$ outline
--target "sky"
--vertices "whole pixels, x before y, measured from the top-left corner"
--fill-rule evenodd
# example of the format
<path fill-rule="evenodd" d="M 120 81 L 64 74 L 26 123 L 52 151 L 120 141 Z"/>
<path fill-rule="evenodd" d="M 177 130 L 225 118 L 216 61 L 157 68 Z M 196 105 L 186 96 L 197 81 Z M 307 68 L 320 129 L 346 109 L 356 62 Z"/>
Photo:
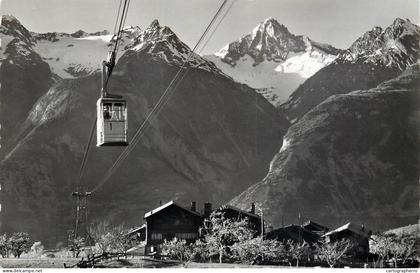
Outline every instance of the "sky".
<path fill-rule="evenodd" d="M 255 26 L 266 18 L 273 17 L 286 26 L 295 35 L 306 35 L 313 40 L 324 43 L 328 43 L 338 48 L 348 48 L 358 37 L 375 26 L 387 27 L 398 17 L 409 20 L 414 23 L 419 24 L 419 16 L 420 0 L 235 0 L 228 0 L 229 4 L 235 2 L 202 53 L 212 53 L 218 51 L 226 44 L 252 31 Z M 25 27 L 31 31 L 38 32 L 72 32 L 81 29 L 87 32 L 94 32 L 106 29 L 112 31 L 115 23 L 119 1 L 115 0 L 0 0 L 0 13 L 12 15 L 18 18 Z M 131 0 L 126 25 L 136 25 L 144 29 L 156 18 L 163 25 L 169 26 L 184 42 L 193 47 L 222 2 L 222 0 Z"/>

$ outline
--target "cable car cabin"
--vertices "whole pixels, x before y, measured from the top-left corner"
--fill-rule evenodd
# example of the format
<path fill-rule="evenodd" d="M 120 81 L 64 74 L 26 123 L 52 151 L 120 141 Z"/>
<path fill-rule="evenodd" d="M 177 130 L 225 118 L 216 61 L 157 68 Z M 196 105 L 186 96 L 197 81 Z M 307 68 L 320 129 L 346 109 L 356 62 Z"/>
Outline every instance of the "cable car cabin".
<path fill-rule="evenodd" d="M 97 104 L 97 146 L 124 146 L 128 145 L 127 138 L 127 112 L 126 101 L 120 96 L 113 96 L 111 97 L 102 97 L 98 99 Z"/>

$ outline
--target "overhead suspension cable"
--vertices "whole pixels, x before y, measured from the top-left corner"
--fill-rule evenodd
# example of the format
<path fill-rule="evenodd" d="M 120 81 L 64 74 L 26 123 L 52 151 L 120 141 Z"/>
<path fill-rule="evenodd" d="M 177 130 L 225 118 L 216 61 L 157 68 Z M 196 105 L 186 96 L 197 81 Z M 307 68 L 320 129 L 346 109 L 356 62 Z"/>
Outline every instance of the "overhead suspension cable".
<path fill-rule="evenodd" d="M 82 161 L 79 171 L 78 185 L 79 187 L 83 176 L 83 174 L 87 159 L 88 155 L 88 154 L 93 137 L 95 131 L 96 123 L 96 118 L 95 118 L 91 128 L 89 138 L 87 144 Z"/>
<path fill-rule="evenodd" d="M 131 0 L 128 0 L 126 10 L 124 17 L 122 27 L 123 25 L 123 28 L 124 28 L 127 16 L 127 11 L 129 7 L 130 3 Z M 122 43 L 119 43 L 116 48 L 116 52 L 118 52 L 119 48 L 121 44 Z M 119 39 L 122 39 L 122 33 L 123 29 L 122 30 L 121 28 Z"/>
<path fill-rule="evenodd" d="M 118 21 L 120 14 L 121 10 L 122 0 L 120 0 L 119 4 L 118 11 L 115 24 L 114 26 L 113 33 L 115 35 L 117 29 Z"/>
<path fill-rule="evenodd" d="M 177 84 L 177 79 L 180 77 L 182 71 L 192 56 L 205 37 L 219 15 L 223 8 L 227 2 L 227 0 L 225 0 L 208 26 L 193 49 L 190 53 L 187 58 L 174 77 L 157 102 L 152 110 L 151 110 L 142 124 L 135 134 L 130 145 L 126 148 L 124 150 L 117 159 L 111 167 L 107 172 L 104 178 L 100 184 L 91 191 L 95 191 L 106 182 L 113 173 L 115 169 L 119 167 L 122 162 L 128 155 L 132 150 L 138 142 L 144 131 L 150 124 L 150 120 L 155 112 L 158 114 L 164 105 L 169 100 L 166 97 L 172 86 L 176 83 L 175 87 L 171 90 L 175 90 L 180 80 Z M 181 79 L 186 76 L 184 74 Z"/>
<path fill-rule="evenodd" d="M 200 45 L 202 43 L 224 8 L 228 0 L 224 0 L 209 24 L 194 47 L 169 84 L 160 97 L 155 105 L 146 117 L 135 134 L 130 145 L 126 147 L 116 160 L 113 165 L 109 168 L 101 182 L 91 191 L 94 192 L 100 188 L 111 176 L 114 172 L 121 164 L 128 155 L 134 148 L 139 141 L 141 137 L 150 124 L 152 118 L 156 117 L 169 100 L 170 96 L 174 93 L 179 84 L 186 75 L 189 69 L 189 66 L 184 70 L 191 57 L 195 54 L 195 52 Z M 224 15 L 222 21 L 233 4 L 232 3 Z M 220 21 L 216 28 L 220 25 Z M 212 35 L 215 33 L 213 31 Z M 180 72 L 184 71 L 184 73 Z"/>
<path fill-rule="evenodd" d="M 200 54 L 202 53 L 204 49 L 215 33 L 217 29 L 218 29 L 220 25 L 224 20 L 227 15 L 230 11 L 232 7 L 237 0 L 232 0 L 231 4 L 229 6 L 226 10 L 224 14 L 221 18 L 218 23 L 213 30 L 209 36 L 207 40 L 198 52 Z"/>
<path fill-rule="evenodd" d="M 114 51 L 113 49 L 114 59 L 116 56 L 116 51 L 120 37 L 123 26 L 125 23 L 127 17 L 127 13 L 130 1 L 131 0 L 125 0 L 123 9 L 121 12 L 122 1 L 124 0 L 120 0 L 118 10 L 116 21 L 114 27 L 114 31 L 113 36 L 116 37 L 115 40 Z M 84 152 L 81 165 L 79 169 L 79 174 L 78 181 L 76 187 L 79 187 L 81 183 L 89 152 L 93 137 L 95 130 L 97 118 L 95 117 L 91 127 L 90 134 L 88 140 L 87 145 Z M 105 85 L 107 84 L 109 79 L 110 75 L 108 75 Z M 117 31 L 118 22 L 120 22 L 119 26 Z M 120 17 L 121 14 L 121 19 Z"/>

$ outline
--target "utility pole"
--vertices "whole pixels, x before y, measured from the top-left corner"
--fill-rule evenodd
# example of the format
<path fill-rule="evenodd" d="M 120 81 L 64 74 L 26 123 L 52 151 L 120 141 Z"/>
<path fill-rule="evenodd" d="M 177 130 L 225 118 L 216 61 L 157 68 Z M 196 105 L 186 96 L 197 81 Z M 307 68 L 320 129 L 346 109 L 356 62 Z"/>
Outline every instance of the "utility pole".
<path fill-rule="evenodd" d="M 261 214 L 261 241 L 263 240 L 264 230 L 264 217 L 263 210 L 264 209 L 260 208 Z"/>
<path fill-rule="evenodd" d="M 81 232 L 86 232 L 87 226 L 87 197 L 91 195 L 93 193 L 89 192 L 82 192 L 76 191 L 72 193 L 72 196 L 76 197 L 76 216 L 75 220 L 74 239 L 78 238 L 80 226 L 83 226 L 83 231 Z"/>
<path fill-rule="evenodd" d="M 299 246 L 301 243 L 302 231 L 301 216 L 300 209 L 298 213 L 298 219 L 299 225 L 298 229 L 299 227 Z"/>

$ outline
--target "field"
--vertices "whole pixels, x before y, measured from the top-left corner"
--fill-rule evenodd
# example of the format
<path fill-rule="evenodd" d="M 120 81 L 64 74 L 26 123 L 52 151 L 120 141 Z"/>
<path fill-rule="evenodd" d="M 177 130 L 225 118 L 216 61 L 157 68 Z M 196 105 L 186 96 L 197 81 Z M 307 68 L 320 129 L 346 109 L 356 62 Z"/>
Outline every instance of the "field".
<path fill-rule="evenodd" d="M 35 259 L 23 258 L 19 259 L 11 258 L 0 259 L 0 268 L 64 268 L 64 262 L 67 265 L 74 265 L 81 259 L 69 258 L 41 258 Z M 98 264 L 94 267 L 105 268 L 154 268 L 171 267 L 178 268 L 183 266 L 180 262 L 159 260 L 142 257 L 129 257 L 126 259 L 111 259 Z M 189 268 L 236 268 L 259 267 L 272 267 L 270 266 L 256 266 L 241 264 L 233 264 L 225 263 L 221 264 L 215 263 L 190 263 L 186 266 Z"/>

